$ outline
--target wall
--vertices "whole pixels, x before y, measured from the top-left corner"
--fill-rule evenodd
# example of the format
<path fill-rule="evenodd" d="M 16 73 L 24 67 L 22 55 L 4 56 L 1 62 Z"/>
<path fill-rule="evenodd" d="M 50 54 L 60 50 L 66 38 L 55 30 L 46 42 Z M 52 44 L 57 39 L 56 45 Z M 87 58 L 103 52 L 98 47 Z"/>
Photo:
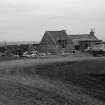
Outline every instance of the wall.
<path fill-rule="evenodd" d="M 56 44 L 52 39 L 47 33 L 46 31 L 42 39 L 39 47 L 41 48 L 39 48 L 40 52 L 45 52 L 43 53 L 50 52 L 55 52 L 56 50 Z"/>

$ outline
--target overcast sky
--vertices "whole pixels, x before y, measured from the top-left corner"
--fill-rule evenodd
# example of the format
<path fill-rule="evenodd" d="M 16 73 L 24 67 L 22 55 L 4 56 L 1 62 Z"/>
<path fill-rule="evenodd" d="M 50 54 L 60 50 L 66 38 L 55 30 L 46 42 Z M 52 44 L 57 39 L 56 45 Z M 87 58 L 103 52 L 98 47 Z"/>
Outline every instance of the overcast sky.
<path fill-rule="evenodd" d="M 47 30 L 59 30 L 66 29 L 68 34 L 83 33 L 89 33 L 91 28 L 95 28 L 95 32 L 96 36 L 100 38 L 105 40 L 105 28 L 104 30 L 105 24 L 105 0 L 0 0 L 0 41 L 5 41 L 3 40 L 12 41 L 25 41 L 23 40 L 30 41 L 40 41 L 46 29 Z"/>

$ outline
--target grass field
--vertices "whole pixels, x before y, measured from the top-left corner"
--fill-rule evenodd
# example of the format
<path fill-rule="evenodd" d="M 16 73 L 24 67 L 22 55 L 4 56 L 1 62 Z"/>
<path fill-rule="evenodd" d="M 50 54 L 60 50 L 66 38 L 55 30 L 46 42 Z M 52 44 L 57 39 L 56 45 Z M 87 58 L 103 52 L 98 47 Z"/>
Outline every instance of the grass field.
<path fill-rule="evenodd" d="M 26 59 L 16 60 L 6 61 L 0 62 L 0 105 L 105 105 L 105 58 L 97 57 L 98 58 L 88 57 L 89 58 L 83 57 L 84 58 L 79 57 L 75 58 L 65 57 L 64 58 L 44 59 Z"/>

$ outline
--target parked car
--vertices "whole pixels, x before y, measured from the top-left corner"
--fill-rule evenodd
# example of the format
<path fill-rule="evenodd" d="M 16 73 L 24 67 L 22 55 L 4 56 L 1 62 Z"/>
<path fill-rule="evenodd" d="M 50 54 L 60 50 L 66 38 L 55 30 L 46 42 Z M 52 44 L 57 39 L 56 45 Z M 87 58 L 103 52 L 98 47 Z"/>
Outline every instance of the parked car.
<path fill-rule="evenodd" d="M 48 54 L 44 53 L 40 53 L 37 55 L 42 56 L 46 56 Z"/>
<path fill-rule="evenodd" d="M 30 53 L 27 51 L 23 53 L 23 57 L 34 57 L 38 55 L 34 52 L 30 52 Z"/>
<path fill-rule="evenodd" d="M 7 54 L 0 52 L 0 56 L 5 56 Z"/>
<path fill-rule="evenodd" d="M 101 43 L 99 44 L 97 44 L 92 47 L 85 50 L 86 51 L 90 53 L 95 56 L 100 55 L 105 56 L 105 44 Z"/>

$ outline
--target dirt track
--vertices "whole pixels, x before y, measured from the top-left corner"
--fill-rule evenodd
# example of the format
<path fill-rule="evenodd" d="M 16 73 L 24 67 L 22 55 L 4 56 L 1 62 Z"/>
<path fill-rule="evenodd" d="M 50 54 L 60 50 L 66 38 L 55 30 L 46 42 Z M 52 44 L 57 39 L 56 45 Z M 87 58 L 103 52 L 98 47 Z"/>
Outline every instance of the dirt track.
<path fill-rule="evenodd" d="M 59 58 L 61 57 L 53 58 L 46 58 L 32 59 L 22 59 L 18 60 L 4 61 L 0 62 L 0 68 L 4 67 L 3 68 L 5 67 L 10 68 L 17 67 L 21 67 L 24 66 L 22 67 L 26 66 L 24 67 L 31 66 L 39 64 L 43 64 L 57 62 L 62 62 L 66 61 L 64 62 L 73 61 L 77 61 L 88 60 L 92 60 L 99 59 L 100 60 L 105 59 L 105 57 L 91 57 L 93 56 L 87 57 L 71 57 L 67 56 L 69 57 L 63 57 Z"/>
<path fill-rule="evenodd" d="M 58 62 L 78 61 L 83 60 L 91 60 L 98 59 L 100 60 L 105 59 L 105 58 L 99 58 L 87 57 L 80 58 L 82 57 L 74 58 L 64 57 L 66 58 L 42 59 L 32 59 L 14 60 L 10 61 L 0 62 L 0 105 L 105 105 L 104 103 L 94 98 L 83 93 L 83 89 L 79 87 L 75 86 L 71 84 L 68 85 L 63 83 L 62 82 L 53 80 L 45 79 L 37 75 L 31 76 L 30 74 L 28 75 L 25 74 L 23 69 L 28 67 L 28 71 L 30 68 L 31 67 L 32 67 L 38 65 L 51 63 Z M 34 74 L 34 70 L 30 69 L 32 70 Z"/>

